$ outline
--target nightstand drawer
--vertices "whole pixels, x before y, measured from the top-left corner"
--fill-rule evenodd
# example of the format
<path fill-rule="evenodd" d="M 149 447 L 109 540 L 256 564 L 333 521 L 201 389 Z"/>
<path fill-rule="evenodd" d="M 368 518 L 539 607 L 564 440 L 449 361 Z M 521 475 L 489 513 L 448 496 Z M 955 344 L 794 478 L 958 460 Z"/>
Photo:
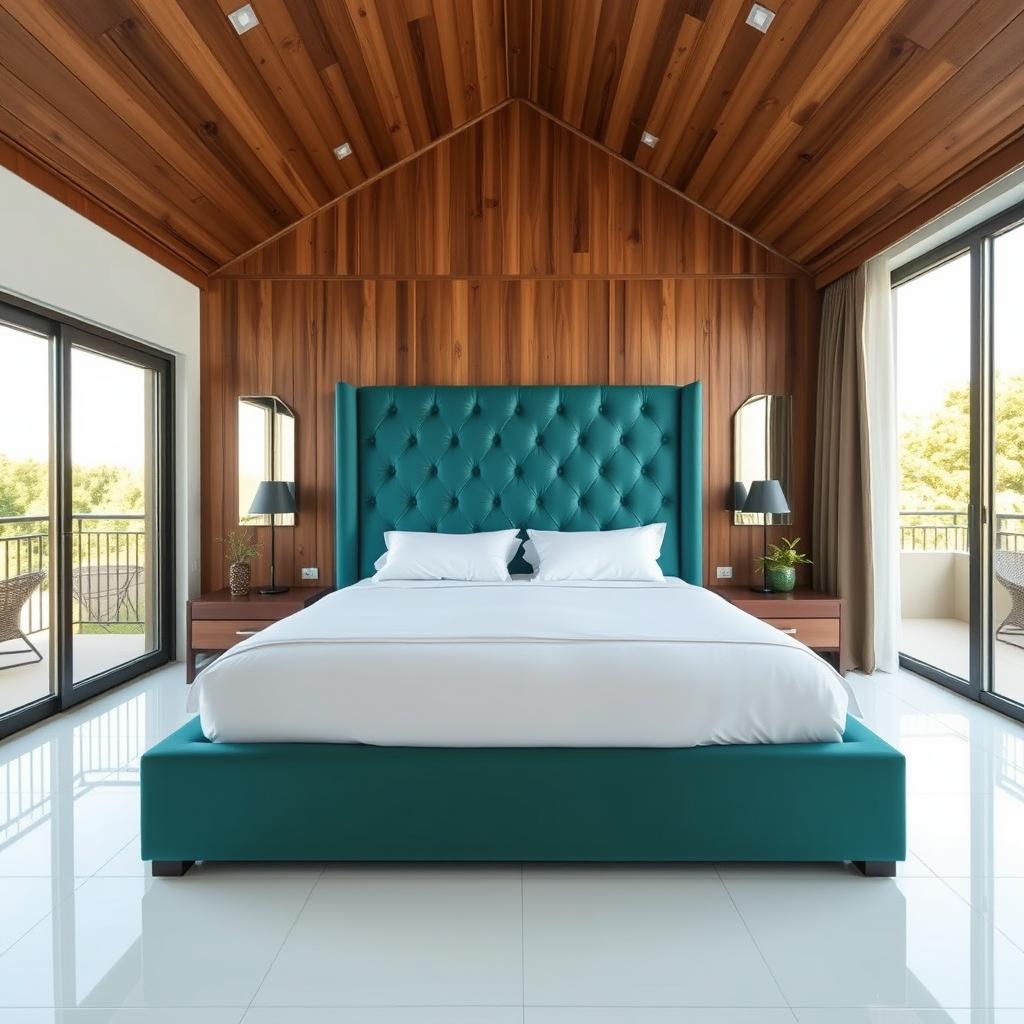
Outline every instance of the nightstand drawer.
<path fill-rule="evenodd" d="M 192 620 L 192 647 L 197 650 L 225 650 L 267 627 L 271 622 L 267 620 Z"/>
<path fill-rule="evenodd" d="M 823 618 L 765 618 L 765 622 L 790 635 L 810 648 L 838 649 L 840 645 L 840 620 Z"/>

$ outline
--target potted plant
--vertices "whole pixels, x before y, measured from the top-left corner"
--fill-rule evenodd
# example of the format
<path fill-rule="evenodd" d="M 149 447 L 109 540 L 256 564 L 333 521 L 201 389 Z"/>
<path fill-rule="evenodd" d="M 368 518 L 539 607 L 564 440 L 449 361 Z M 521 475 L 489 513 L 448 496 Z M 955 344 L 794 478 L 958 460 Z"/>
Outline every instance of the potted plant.
<path fill-rule="evenodd" d="M 226 538 L 222 538 L 225 548 L 225 558 L 229 566 L 229 588 L 232 597 L 243 597 L 249 594 L 251 587 L 251 568 L 250 561 L 259 554 L 259 546 L 251 532 L 242 530 L 231 530 Z"/>
<path fill-rule="evenodd" d="M 767 554 L 757 559 L 758 567 L 757 571 L 764 572 L 766 581 L 772 591 L 784 593 L 794 590 L 796 579 L 796 566 L 813 563 L 797 547 L 801 538 L 788 539 L 782 538 L 778 544 L 769 545 Z"/>

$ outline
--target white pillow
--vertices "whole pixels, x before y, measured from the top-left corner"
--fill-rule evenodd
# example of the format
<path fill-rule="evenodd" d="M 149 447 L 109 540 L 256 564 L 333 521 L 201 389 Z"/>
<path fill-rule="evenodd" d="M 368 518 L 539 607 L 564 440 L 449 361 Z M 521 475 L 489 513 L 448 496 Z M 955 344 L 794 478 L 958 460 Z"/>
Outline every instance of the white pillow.
<path fill-rule="evenodd" d="M 665 523 L 659 523 L 646 526 L 607 531 L 567 532 L 528 530 L 529 546 L 525 556 L 536 571 L 535 579 L 545 581 L 596 580 L 627 580 L 662 581 L 664 576 L 658 563 L 665 532 Z"/>
<path fill-rule="evenodd" d="M 508 564 L 518 549 L 520 542 L 516 530 L 463 534 L 448 534 L 429 532 L 389 531 L 384 534 L 387 551 L 375 564 L 374 580 L 445 579 L 484 582 L 509 580 Z"/>

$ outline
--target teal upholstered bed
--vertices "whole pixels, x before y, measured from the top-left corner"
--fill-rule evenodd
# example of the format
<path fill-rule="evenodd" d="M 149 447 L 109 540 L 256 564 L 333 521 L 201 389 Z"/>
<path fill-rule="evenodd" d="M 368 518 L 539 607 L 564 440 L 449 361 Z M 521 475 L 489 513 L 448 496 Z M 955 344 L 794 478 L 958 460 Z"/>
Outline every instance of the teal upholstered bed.
<path fill-rule="evenodd" d="M 316 744 L 210 744 L 194 720 L 146 753 L 142 760 L 142 854 L 159 874 L 181 874 L 194 860 L 455 860 L 652 861 L 720 860 L 855 861 L 868 873 L 888 874 L 905 855 L 904 758 L 852 717 L 842 743 L 703 747 L 683 749 L 455 749 Z M 700 387 L 543 387 L 355 388 L 339 383 L 336 396 L 337 584 L 344 587 L 370 574 L 388 528 L 461 532 L 504 528 L 605 529 L 665 522 L 664 572 L 702 584 L 702 412 Z"/>

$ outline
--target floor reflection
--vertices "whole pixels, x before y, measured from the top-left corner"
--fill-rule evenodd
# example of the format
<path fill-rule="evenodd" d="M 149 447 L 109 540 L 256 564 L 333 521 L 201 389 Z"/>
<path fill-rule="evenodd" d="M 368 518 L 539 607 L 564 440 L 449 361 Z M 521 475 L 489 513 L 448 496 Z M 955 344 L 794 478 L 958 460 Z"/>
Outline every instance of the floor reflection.
<path fill-rule="evenodd" d="M 133 1020 L 176 1019 L 146 1015 L 151 1007 L 192 1007 L 181 1020 L 320 1020 L 271 1012 L 269 1007 L 402 1005 L 404 1024 L 455 1018 L 413 1008 L 475 1002 L 484 1024 L 509 1005 L 659 1007 L 746 1007 L 792 1007 L 798 1021 L 988 1024 L 1023 1024 L 993 1008 L 1024 1006 L 1024 729 L 908 674 L 852 679 L 868 722 L 907 753 L 910 857 L 895 880 L 863 880 L 841 865 L 736 865 L 651 868 L 457 868 L 201 865 L 183 880 L 152 879 L 138 855 L 139 755 L 184 720 L 182 672 L 173 666 L 0 744 L 0 1008 L 0 1020 L 79 1020 L 45 1008 L 92 1007 L 88 1021 L 115 1020 L 116 1008 L 140 1007 Z M 588 1024 L 592 1018 L 527 1009 L 525 1020 Z M 649 1022 L 749 1019 L 703 1016 L 694 1011 Z"/>

